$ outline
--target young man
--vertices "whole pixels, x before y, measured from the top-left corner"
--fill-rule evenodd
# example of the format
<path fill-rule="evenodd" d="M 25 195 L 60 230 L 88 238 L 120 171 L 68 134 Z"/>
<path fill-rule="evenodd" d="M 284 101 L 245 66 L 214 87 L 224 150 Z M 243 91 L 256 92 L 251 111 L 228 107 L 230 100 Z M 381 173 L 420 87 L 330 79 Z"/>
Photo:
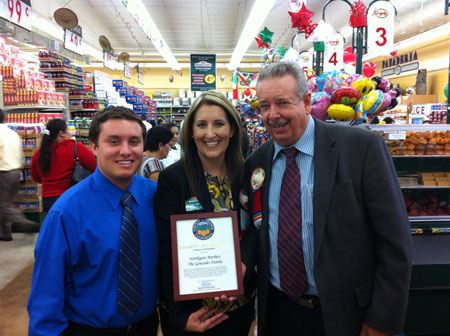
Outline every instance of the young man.
<path fill-rule="evenodd" d="M 35 250 L 35 264 L 28 308 L 30 318 L 29 335 L 152 335 L 157 333 L 158 317 L 155 311 L 158 293 L 157 273 L 158 243 L 153 213 L 153 203 L 157 184 L 149 179 L 136 176 L 135 172 L 140 165 L 143 153 L 143 141 L 146 129 L 139 117 L 132 111 L 123 107 L 110 107 L 95 115 L 89 133 L 90 145 L 97 158 L 97 170 L 93 174 L 64 193 L 53 206 L 45 220 Z"/>
<path fill-rule="evenodd" d="M 244 179 L 246 193 L 249 197 L 248 208 L 252 221 L 242 242 L 242 261 L 248 269 L 257 265 L 258 279 L 258 335 L 320 335 L 347 336 L 389 335 L 401 333 L 406 312 L 411 268 L 411 243 L 410 228 L 402 194 L 391 158 L 382 138 L 373 132 L 351 127 L 326 124 L 310 116 L 311 98 L 302 69 L 293 63 L 280 62 L 268 65 L 261 70 L 258 79 L 257 90 L 263 121 L 272 138 L 247 158 Z"/>

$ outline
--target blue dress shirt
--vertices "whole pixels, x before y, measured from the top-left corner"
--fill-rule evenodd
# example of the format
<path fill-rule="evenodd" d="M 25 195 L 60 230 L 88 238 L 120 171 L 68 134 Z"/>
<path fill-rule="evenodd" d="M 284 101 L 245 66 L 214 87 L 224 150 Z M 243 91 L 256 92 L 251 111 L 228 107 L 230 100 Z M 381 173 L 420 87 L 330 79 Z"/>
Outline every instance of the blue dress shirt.
<path fill-rule="evenodd" d="M 134 196 L 133 209 L 139 226 L 142 267 L 143 303 L 140 309 L 130 320 L 117 311 L 118 265 L 119 242 L 122 211 L 120 200 L 124 192 L 103 176 L 98 168 L 93 174 L 64 193 L 52 207 L 43 224 L 35 249 L 35 263 L 28 308 L 30 318 L 29 335 L 59 335 L 67 328 L 68 321 L 99 328 L 107 328 L 122 327 L 141 320 L 153 313 L 156 307 L 158 294 L 158 242 L 153 212 L 153 204 L 157 183 L 144 177 L 134 176 L 128 191 Z"/>
<path fill-rule="evenodd" d="M 292 146 L 298 149 L 299 153 L 296 158 L 296 162 L 300 169 L 301 181 L 302 224 L 302 246 L 307 276 L 308 287 L 307 294 L 318 295 L 317 288 L 314 279 L 314 251 L 313 228 L 313 198 L 314 176 L 314 146 L 315 126 L 313 118 L 310 116 L 306 130 L 299 140 Z M 282 179 L 285 170 L 286 162 L 285 156 L 279 153 L 284 148 L 275 142 L 275 147 L 273 161 L 272 174 L 269 189 L 269 229 L 270 251 L 270 280 L 273 285 L 281 290 L 280 283 L 279 270 L 277 249 L 279 204 Z"/>

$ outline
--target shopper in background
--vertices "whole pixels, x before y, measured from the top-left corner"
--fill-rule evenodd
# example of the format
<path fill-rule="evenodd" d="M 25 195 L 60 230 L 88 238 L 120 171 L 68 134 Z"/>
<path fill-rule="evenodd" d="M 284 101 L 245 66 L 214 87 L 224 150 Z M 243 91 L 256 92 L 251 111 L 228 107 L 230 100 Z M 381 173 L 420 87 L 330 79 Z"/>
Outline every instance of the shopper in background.
<path fill-rule="evenodd" d="M 153 127 L 152 124 L 147 121 L 147 117 L 144 113 L 144 115 L 141 115 L 141 119 L 143 122 L 145 126 L 147 131 L 151 129 Z"/>
<path fill-rule="evenodd" d="M 5 118 L 4 112 L 0 110 L 0 241 L 12 241 L 12 225 L 14 225 L 14 231 L 38 232 L 40 226 L 34 222 L 27 219 L 19 209 L 15 208 L 13 203 L 19 182 L 22 165 L 23 157 L 22 141 L 19 135 L 8 127 L 4 122 Z"/>
<path fill-rule="evenodd" d="M 167 157 L 170 150 L 170 143 L 174 135 L 168 129 L 161 127 L 154 127 L 147 132 L 145 142 L 143 159 L 140 167 L 137 172 L 137 175 L 146 177 L 158 182 L 159 173 L 166 167 L 161 161 Z"/>
<path fill-rule="evenodd" d="M 47 127 L 46 134 L 43 135 L 41 147 L 35 153 L 32 158 L 30 173 L 34 181 L 38 183 L 42 183 L 43 201 L 44 211 L 48 211 L 53 204 L 71 185 L 71 181 L 75 167 L 74 146 L 75 140 L 71 139 L 72 135 L 64 121 L 60 119 L 53 119 L 48 122 Z M 82 143 L 78 142 L 76 145 L 78 158 L 81 165 L 92 172 L 94 172 L 97 164 L 94 154 Z"/>
<path fill-rule="evenodd" d="M 231 302 L 217 302 L 212 299 L 173 302 L 173 284 L 170 215 L 184 214 L 188 211 L 201 212 L 240 211 L 239 195 L 244 161 L 241 152 L 241 124 L 239 115 L 227 98 L 218 92 L 209 91 L 198 97 L 187 113 L 182 132 L 181 144 L 185 152 L 180 160 L 161 172 L 158 183 L 157 193 L 155 197 L 155 215 L 160 243 L 161 296 L 160 307 L 162 328 L 164 335 L 191 335 L 191 332 L 203 332 L 207 335 L 248 335 L 251 324 L 254 319 L 254 281 L 249 271 L 248 278 L 244 285 L 246 294 Z"/>
<path fill-rule="evenodd" d="M 65 335 L 69 336 L 112 335 L 156 336 L 159 321 L 156 309 L 158 294 L 158 242 L 153 213 L 153 205 L 156 188 L 156 182 L 134 175 L 142 160 L 145 128 L 140 118 L 129 108 L 112 106 L 94 116 L 89 132 L 90 145 L 98 160 L 98 168 L 93 174 L 70 189 L 59 198 L 46 217 L 36 245 L 34 270 L 28 308 L 30 318 L 29 335 Z"/>
<path fill-rule="evenodd" d="M 163 159 L 162 161 L 165 167 L 167 167 L 176 162 L 180 159 L 181 155 L 181 147 L 178 143 L 179 137 L 179 130 L 178 126 L 174 123 L 172 122 L 168 122 L 163 125 L 164 128 L 168 129 L 172 132 L 173 136 L 173 137 L 170 143 L 171 150 L 170 150 L 168 155 L 167 158 Z"/>
<path fill-rule="evenodd" d="M 251 223 L 241 245 L 242 259 L 248 271 L 257 266 L 258 288 L 258 335 L 331 335 L 336 336 L 401 334 L 407 306 L 411 268 L 411 239 L 410 228 L 403 198 L 391 157 L 381 136 L 363 129 L 324 123 L 310 116 L 311 97 L 302 69 L 294 63 L 280 62 L 264 66 L 258 76 L 257 91 L 264 123 L 272 138 L 247 158 L 244 177 L 245 192 L 249 197 L 248 207 Z"/>

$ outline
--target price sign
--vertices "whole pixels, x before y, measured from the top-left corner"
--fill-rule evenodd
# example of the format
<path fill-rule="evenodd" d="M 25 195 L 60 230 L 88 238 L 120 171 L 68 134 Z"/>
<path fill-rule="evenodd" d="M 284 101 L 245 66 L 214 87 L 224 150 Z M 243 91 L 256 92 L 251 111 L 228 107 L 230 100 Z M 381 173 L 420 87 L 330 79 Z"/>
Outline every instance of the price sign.
<path fill-rule="evenodd" d="M 332 36 L 334 37 L 325 42 L 324 57 L 323 64 L 324 72 L 330 72 L 328 71 L 338 70 L 338 71 L 344 67 L 343 58 L 343 53 L 344 47 L 343 39 L 342 35 L 338 33 Z"/>
<path fill-rule="evenodd" d="M 108 68 L 108 69 L 112 70 L 116 69 L 114 67 L 114 56 L 110 54 L 105 51 L 104 52 L 103 59 L 104 63 L 104 67 Z"/>
<path fill-rule="evenodd" d="M 129 78 L 131 79 L 132 77 L 132 71 L 130 66 L 129 63 L 124 63 L 124 77 Z"/>
<path fill-rule="evenodd" d="M 76 34 L 70 30 L 69 29 L 65 29 L 65 35 L 64 48 L 65 48 L 74 52 L 78 54 L 83 55 L 84 53 L 84 47 L 82 39 L 82 37 Z"/>
<path fill-rule="evenodd" d="M 299 53 L 298 58 L 298 63 L 299 65 L 303 70 L 305 74 L 306 76 L 308 72 L 308 69 L 312 69 L 313 67 L 313 55 L 308 51 L 303 51 Z"/>
<path fill-rule="evenodd" d="M 32 11 L 30 6 L 19 0 L 0 0 L 0 17 L 1 17 L 15 24 L 28 30 L 31 30 L 31 13 Z"/>
<path fill-rule="evenodd" d="M 394 24 L 395 10 L 393 6 L 390 2 L 384 1 L 374 3 L 370 6 L 368 15 L 367 16 L 367 21 L 368 39 L 367 37 L 368 52 L 371 56 L 388 55 L 394 48 Z"/>

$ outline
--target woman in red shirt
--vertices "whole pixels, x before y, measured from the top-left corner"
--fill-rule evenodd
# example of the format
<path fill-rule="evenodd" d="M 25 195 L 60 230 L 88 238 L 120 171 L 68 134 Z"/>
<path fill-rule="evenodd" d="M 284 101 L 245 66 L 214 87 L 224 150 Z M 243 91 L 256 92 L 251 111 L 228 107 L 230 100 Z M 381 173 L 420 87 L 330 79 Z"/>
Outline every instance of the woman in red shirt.
<path fill-rule="evenodd" d="M 43 203 L 44 211 L 48 211 L 59 196 L 71 187 L 71 181 L 75 166 L 74 151 L 74 140 L 70 138 L 72 136 L 65 122 L 60 119 L 53 119 L 48 122 L 47 127 L 48 132 L 43 137 L 41 146 L 33 156 L 31 166 L 31 176 L 35 182 L 42 183 L 43 195 Z M 92 172 L 95 171 L 97 163 L 94 154 L 83 144 L 78 141 L 76 145 L 78 158 L 81 165 Z"/>

